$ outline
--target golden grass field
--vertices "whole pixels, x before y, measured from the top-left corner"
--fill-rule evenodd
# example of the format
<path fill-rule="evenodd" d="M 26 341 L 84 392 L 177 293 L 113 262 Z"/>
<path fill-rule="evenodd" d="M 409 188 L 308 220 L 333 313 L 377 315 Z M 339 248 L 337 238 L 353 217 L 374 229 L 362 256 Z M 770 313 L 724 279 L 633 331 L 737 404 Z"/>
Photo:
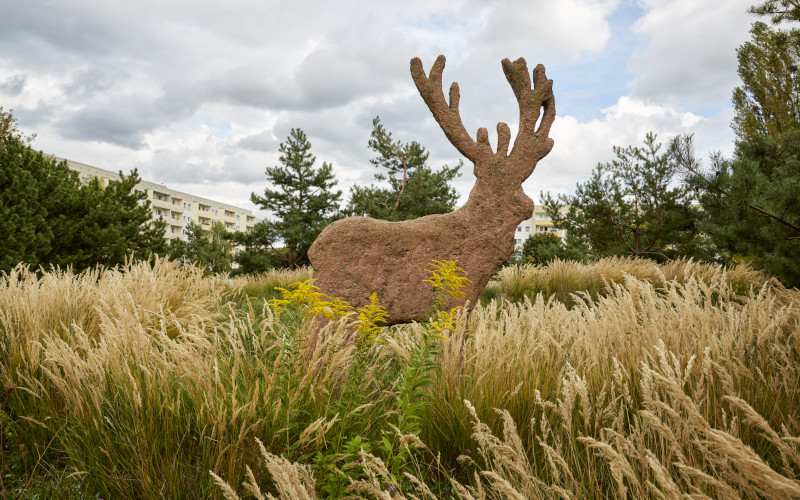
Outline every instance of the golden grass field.
<path fill-rule="evenodd" d="M 320 328 L 320 322 L 297 306 L 278 313 L 267 304 L 279 288 L 311 277 L 310 270 L 275 272 L 256 277 L 221 279 L 162 260 L 106 271 L 33 273 L 22 266 L 0 279 L 0 425 L 3 498 L 458 498 L 470 499 L 735 498 L 800 499 L 800 290 L 788 289 L 748 267 L 727 269 L 680 260 L 664 265 L 628 259 L 607 259 L 586 265 L 558 261 L 547 267 L 524 266 L 501 269 L 472 313 L 461 312 L 456 326 L 436 331 L 428 323 L 383 328 L 374 340 L 354 335 L 354 314 Z"/>

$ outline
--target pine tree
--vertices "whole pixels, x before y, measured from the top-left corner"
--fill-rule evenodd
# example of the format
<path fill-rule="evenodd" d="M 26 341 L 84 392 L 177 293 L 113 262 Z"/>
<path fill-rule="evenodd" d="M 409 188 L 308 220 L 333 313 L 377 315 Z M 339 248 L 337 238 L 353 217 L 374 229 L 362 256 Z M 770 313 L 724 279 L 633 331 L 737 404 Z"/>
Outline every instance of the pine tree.
<path fill-rule="evenodd" d="M 654 258 L 660 260 L 681 256 L 701 258 L 708 257 L 708 249 L 697 228 L 699 210 L 693 206 L 690 190 L 684 186 L 674 186 L 672 181 L 677 169 L 668 152 L 660 153 L 661 144 L 657 144 L 655 134 L 649 132 L 644 141 L 644 147 L 613 147 L 616 159 L 609 163 L 598 163 L 588 181 L 577 185 L 575 195 L 560 195 L 556 198 L 544 193 L 542 197 L 545 207 L 555 226 L 565 229 L 576 241 L 588 246 L 594 256 L 623 255 Z M 570 206 L 566 214 L 558 210 L 563 205 Z"/>
<path fill-rule="evenodd" d="M 95 265 L 110 267 L 122 265 L 130 258 L 147 259 L 153 254 L 164 255 L 169 252 L 165 238 L 165 223 L 160 220 L 153 221 L 150 205 L 146 192 L 135 189 L 141 180 L 136 169 L 129 175 L 120 174 L 120 180 L 109 181 L 105 186 L 97 177 L 79 188 L 79 195 L 61 201 L 58 209 L 50 213 L 53 223 L 53 242 L 49 262 L 62 267 L 71 266 L 76 269 L 83 269 Z"/>
<path fill-rule="evenodd" d="M 265 271 L 272 268 L 280 267 L 284 261 L 283 254 L 275 247 L 276 239 L 267 222 L 261 221 L 254 225 L 250 231 L 244 232 L 238 231 L 231 234 L 230 238 L 239 249 L 233 258 L 238 267 L 234 270 L 234 274 L 253 274 Z"/>
<path fill-rule="evenodd" d="M 208 273 L 225 274 L 231 271 L 233 258 L 233 245 L 230 234 L 226 231 L 222 222 L 214 220 L 209 231 L 203 230 L 202 226 L 194 221 L 190 221 L 186 228 L 187 240 L 184 253 L 191 263 L 204 268 Z"/>
<path fill-rule="evenodd" d="M 530 235 L 524 242 L 520 252 L 523 261 L 535 264 L 546 264 L 556 259 L 584 262 L 588 259 L 588 249 L 581 245 L 567 234 L 562 241 L 562 237 L 552 233 L 536 233 Z"/>
<path fill-rule="evenodd" d="M 380 182 L 388 182 L 389 188 L 376 185 L 366 186 L 355 186 L 351 188 L 347 212 L 351 215 L 362 215 L 380 219 L 396 221 L 412 219 L 432 214 L 447 213 L 453 210 L 458 199 L 458 192 L 448 184 L 460 174 L 461 163 L 455 167 L 443 166 L 439 171 L 433 171 L 426 163 L 430 153 L 416 141 L 404 144 L 399 141 L 393 141 L 391 135 L 380 122 L 380 117 L 373 119 L 373 129 L 368 145 L 377 155 L 369 161 L 376 167 L 385 170 L 375 174 L 375 179 Z"/>
<path fill-rule="evenodd" d="M 739 139 L 743 140 L 757 133 L 776 136 L 800 125 L 800 31 L 794 29 L 787 31 L 772 29 L 763 22 L 755 22 L 751 30 L 752 39 L 737 49 L 738 72 L 743 84 L 734 90 L 733 97 L 735 112 L 733 127 Z"/>
<path fill-rule="evenodd" d="M 762 22 L 755 22 L 751 30 L 752 39 L 738 49 L 739 71 L 743 84 L 734 91 L 735 116 L 733 126 L 738 136 L 733 158 L 724 158 L 719 154 L 712 155 L 710 168 L 705 171 L 694 155 L 692 135 L 676 137 L 671 144 L 671 153 L 684 172 L 687 184 L 697 191 L 703 210 L 703 219 L 699 227 L 717 247 L 720 256 L 731 262 L 749 262 L 768 271 L 787 285 L 800 286 L 800 197 L 796 188 L 800 183 L 800 36 L 800 30 L 793 28 L 788 31 L 774 30 Z M 751 8 L 752 13 L 771 16 L 774 25 L 786 21 L 800 21 L 800 2 L 796 0 L 767 0 Z"/>
<path fill-rule="evenodd" d="M 316 157 L 310 153 L 311 145 L 303 131 L 299 129 L 292 129 L 286 141 L 279 146 L 281 166 L 266 167 L 266 174 L 268 181 L 275 189 L 266 186 L 263 197 L 252 192 L 251 200 L 265 210 L 271 211 L 276 219 L 265 222 L 269 234 L 283 242 L 284 248 L 284 264 L 291 269 L 308 263 L 307 252 L 313 242 L 325 226 L 333 220 L 339 211 L 340 191 L 332 190 L 337 183 L 334 177 L 331 166 L 325 161 L 319 169 L 314 168 Z"/>
<path fill-rule="evenodd" d="M 727 159 L 718 154 L 712 155 L 710 168 L 705 170 L 694 156 L 692 136 L 683 136 L 673 140 L 671 150 L 685 172 L 687 184 L 697 191 L 703 209 L 700 230 L 712 240 L 724 258 L 732 262 L 747 262 L 764 269 L 780 279 L 785 285 L 800 286 L 800 193 L 797 188 L 800 184 L 800 129 L 791 129 L 778 136 L 757 133 L 737 143 L 734 158 Z"/>
<path fill-rule="evenodd" d="M 58 164 L 55 160 L 33 150 L 30 145 L 33 138 L 24 136 L 17 130 L 16 121 L 11 112 L 4 112 L 0 106 L 0 271 L 8 271 L 20 262 L 26 262 L 35 268 L 41 264 L 46 264 L 53 238 L 53 226 L 50 216 L 55 207 L 51 206 L 74 195 L 78 188 L 77 179 L 69 173 L 65 163 Z"/>
<path fill-rule="evenodd" d="M 760 4 L 753 6 L 749 9 L 750 13 L 763 16 L 771 16 L 771 20 L 773 24 L 778 24 L 784 21 L 800 21 L 800 0 L 763 0 Z"/>
<path fill-rule="evenodd" d="M 0 108 L 0 235 L 0 270 L 7 271 L 21 261 L 35 267 L 70 266 L 79 271 L 94 265 L 114 266 L 123 264 L 132 254 L 136 258 L 147 258 L 153 253 L 165 254 L 164 222 L 151 222 L 151 211 L 145 193 L 135 190 L 140 181 L 137 171 L 105 186 L 95 179 L 83 187 L 77 173 L 69 170 L 65 161 L 60 162 L 32 149 L 30 143 L 32 138 L 25 138 L 17 131 L 15 118 Z"/>

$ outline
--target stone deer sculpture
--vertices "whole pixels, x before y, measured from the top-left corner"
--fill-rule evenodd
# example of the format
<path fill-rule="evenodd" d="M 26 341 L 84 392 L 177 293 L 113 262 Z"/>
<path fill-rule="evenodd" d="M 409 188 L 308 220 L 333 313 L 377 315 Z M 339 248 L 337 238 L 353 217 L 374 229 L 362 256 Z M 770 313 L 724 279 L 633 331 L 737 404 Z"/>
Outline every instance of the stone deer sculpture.
<path fill-rule="evenodd" d="M 317 285 L 323 293 L 343 299 L 357 307 L 367 303 L 373 291 L 389 314 L 388 325 L 423 320 L 436 299 L 432 287 L 422 281 L 430 277 L 426 271 L 432 260 L 457 260 L 472 281 L 469 302 L 474 305 L 491 277 L 514 251 L 516 225 L 531 216 L 535 203 L 523 192 L 522 184 L 532 173 L 537 164 L 554 146 L 548 135 L 555 116 L 555 106 L 551 80 L 546 78 L 544 65 L 537 65 L 532 74 L 533 84 L 524 59 L 502 60 L 502 68 L 518 102 L 520 113 L 518 134 L 509 154 L 510 130 L 504 122 L 497 125 L 498 145 L 496 152 L 491 149 L 486 128 L 479 128 L 475 141 L 466 131 L 459 113 L 459 88 L 456 82 L 449 89 L 449 105 L 442 91 L 442 75 L 446 58 L 440 54 L 427 77 L 419 58 L 411 59 L 411 74 L 419 92 L 446 136 L 461 154 L 473 162 L 477 180 L 465 205 L 451 213 L 428 216 L 409 221 L 391 222 L 364 217 L 351 217 L 334 222 L 321 233 L 308 251 Z"/>

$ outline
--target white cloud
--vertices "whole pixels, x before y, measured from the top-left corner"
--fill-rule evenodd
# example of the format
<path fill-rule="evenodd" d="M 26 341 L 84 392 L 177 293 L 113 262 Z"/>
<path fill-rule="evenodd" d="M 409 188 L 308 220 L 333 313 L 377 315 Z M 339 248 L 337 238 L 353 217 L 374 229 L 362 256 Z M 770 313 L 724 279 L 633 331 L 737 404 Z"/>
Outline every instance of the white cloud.
<path fill-rule="evenodd" d="M 749 38 L 749 26 L 754 18 L 745 11 L 752 4 L 752 0 L 726 0 L 715 5 L 695 0 L 640 0 L 647 12 L 635 24 L 633 31 L 649 39 L 648 46 L 632 55 L 628 68 L 636 75 L 632 96 L 660 103 L 680 104 L 693 107 L 718 106 L 729 103 L 733 88 L 739 84 L 735 49 Z"/>
<path fill-rule="evenodd" d="M 522 54 L 534 58 L 564 56 L 574 59 L 588 53 L 595 53 L 602 50 L 612 35 L 606 18 L 617 8 L 618 0 L 562 0 L 557 2 L 547 1 L 528 1 L 494 2 L 487 15 L 485 27 L 470 42 L 472 51 L 494 53 L 499 49 L 506 53 L 500 57 L 512 57 L 508 54 Z"/>
<path fill-rule="evenodd" d="M 612 146 L 641 145 L 646 133 L 652 131 L 658 135 L 658 141 L 665 146 L 671 136 L 696 132 L 697 150 L 702 154 L 710 149 L 716 149 L 716 137 L 706 131 L 709 124 L 719 125 L 717 117 L 709 119 L 668 106 L 661 106 L 622 96 L 616 104 L 603 110 L 603 117 L 582 123 L 571 116 L 558 116 L 551 130 L 555 145 L 551 153 L 540 162 L 533 174 L 524 185 L 527 194 L 537 200 L 540 191 L 566 192 L 574 190 L 575 184 L 586 180 L 597 163 L 611 161 L 614 157 Z"/>

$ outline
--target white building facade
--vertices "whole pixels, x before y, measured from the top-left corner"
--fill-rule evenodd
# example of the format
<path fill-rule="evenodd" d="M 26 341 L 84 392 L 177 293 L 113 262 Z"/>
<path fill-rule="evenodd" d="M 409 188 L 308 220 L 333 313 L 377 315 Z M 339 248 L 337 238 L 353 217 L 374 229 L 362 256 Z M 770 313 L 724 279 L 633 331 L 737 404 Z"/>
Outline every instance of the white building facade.
<path fill-rule="evenodd" d="M 143 180 L 138 184 L 136 189 L 146 192 L 151 203 L 153 220 L 162 219 L 166 224 L 165 238 L 169 241 L 173 239 L 187 240 L 186 227 L 190 221 L 196 222 L 206 231 L 211 230 L 211 224 L 215 221 L 221 222 L 227 231 L 250 231 L 258 221 L 253 215 L 252 211 L 206 198 L 170 189 L 162 185 Z M 120 179 L 120 174 L 66 159 L 69 169 L 78 172 L 83 182 L 87 182 L 92 178 L 99 178 L 101 182 Z"/>
<path fill-rule="evenodd" d="M 555 228 L 552 220 L 547 214 L 543 206 L 536 206 L 531 218 L 523 221 L 517 226 L 515 236 L 515 248 L 520 249 L 529 236 L 538 233 L 551 233 L 556 235 L 563 239 L 565 232 L 563 229 Z M 565 206 L 559 209 L 559 212 L 566 213 L 569 207 Z"/>

